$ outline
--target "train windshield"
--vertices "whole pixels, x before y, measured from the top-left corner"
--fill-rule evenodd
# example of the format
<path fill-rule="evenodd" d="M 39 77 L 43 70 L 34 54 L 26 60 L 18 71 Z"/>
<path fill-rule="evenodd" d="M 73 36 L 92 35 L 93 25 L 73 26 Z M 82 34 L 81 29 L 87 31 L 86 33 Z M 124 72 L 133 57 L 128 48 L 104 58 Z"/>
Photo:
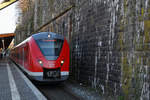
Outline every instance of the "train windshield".
<path fill-rule="evenodd" d="M 40 39 L 35 41 L 37 42 L 37 43 L 42 53 L 45 57 L 47 60 L 56 60 L 57 59 L 59 55 L 63 44 L 63 40 L 57 39 L 51 40 L 47 40 L 43 39 L 45 40 Z"/>

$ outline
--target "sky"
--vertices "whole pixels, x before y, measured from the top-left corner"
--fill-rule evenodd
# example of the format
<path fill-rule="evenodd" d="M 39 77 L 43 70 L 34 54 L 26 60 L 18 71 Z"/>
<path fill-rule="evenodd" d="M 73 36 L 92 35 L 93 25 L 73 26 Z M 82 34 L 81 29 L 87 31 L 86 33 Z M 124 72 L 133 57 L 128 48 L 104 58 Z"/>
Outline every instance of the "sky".
<path fill-rule="evenodd" d="M 5 33 L 13 33 L 15 31 L 17 19 L 17 12 L 16 7 L 17 3 L 15 3 L 7 7 L 2 10 L 0 10 L 0 34 Z M 2 1 L 4 0 L 0 0 L 0 4 Z"/>

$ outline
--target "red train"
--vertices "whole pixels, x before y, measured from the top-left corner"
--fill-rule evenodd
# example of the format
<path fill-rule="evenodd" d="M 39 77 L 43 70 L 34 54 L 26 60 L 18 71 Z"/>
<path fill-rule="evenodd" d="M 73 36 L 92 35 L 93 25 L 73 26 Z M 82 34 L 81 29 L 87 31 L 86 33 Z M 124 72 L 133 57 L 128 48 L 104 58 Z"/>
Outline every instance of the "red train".
<path fill-rule="evenodd" d="M 30 78 L 37 81 L 48 82 L 66 81 L 69 75 L 69 46 L 66 39 L 62 36 L 55 33 L 49 32 L 42 32 L 33 35 L 28 38 L 21 43 L 16 46 L 11 50 L 10 57 L 29 77 Z"/>

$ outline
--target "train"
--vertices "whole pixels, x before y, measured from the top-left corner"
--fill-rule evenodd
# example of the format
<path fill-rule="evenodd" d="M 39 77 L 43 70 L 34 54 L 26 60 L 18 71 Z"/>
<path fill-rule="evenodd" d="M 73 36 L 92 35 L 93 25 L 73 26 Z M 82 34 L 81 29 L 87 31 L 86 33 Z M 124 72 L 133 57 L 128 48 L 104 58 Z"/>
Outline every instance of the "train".
<path fill-rule="evenodd" d="M 43 82 L 61 82 L 67 80 L 69 76 L 69 66 L 70 54 L 69 45 L 65 37 L 59 34 L 58 34 L 51 32 L 40 32 L 35 34 L 34 34 L 29 37 L 25 40 L 19 44 L 15 46 L 12 49 L 10 53 L 10 59 L 17 64 L 22 71 L 32 80 Z"/>

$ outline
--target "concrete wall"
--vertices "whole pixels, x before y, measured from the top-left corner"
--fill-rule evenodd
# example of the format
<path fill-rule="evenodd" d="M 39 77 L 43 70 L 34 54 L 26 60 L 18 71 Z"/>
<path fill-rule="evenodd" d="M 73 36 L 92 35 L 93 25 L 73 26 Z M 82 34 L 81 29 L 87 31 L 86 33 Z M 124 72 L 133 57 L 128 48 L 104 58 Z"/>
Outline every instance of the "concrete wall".
<path fill-rule="evenodd" d="M 25 38 L 23 38 L 19 40 L 19 36 L 25 37 L 29 36 L 35 32 L 40 31 L 51 31 L 63 34 L 66 37 L 70 44 L 71 54 L 71 78 L 78 81 L 97 89 L 101 94 L 107 95 L 115 99 L 124 100 L 139 100 L 137 99 L 149 100 L 150 94 L 150 29 L 150 0 L 43 0 L 29 0 L 29 5 L 27 10 L 23 13 L 21 18 L 23 18 L 20 24 L 16 30 L 17 35 L 16 40 L 17 44 Z"/>

